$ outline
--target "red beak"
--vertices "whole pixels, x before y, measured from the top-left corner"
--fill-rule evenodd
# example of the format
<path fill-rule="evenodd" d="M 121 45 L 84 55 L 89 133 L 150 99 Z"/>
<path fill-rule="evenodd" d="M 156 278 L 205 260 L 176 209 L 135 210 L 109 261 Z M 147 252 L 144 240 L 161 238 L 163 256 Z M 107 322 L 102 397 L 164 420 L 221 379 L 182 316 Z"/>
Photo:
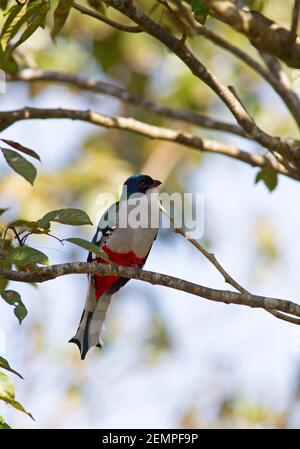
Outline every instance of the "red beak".
<path fill-rule="evenodd" d="M 150 186 L 150 188 L 154 188 L 157 187 L 162 184 L 159 180 L 153 180 L 153 182 Z"/>

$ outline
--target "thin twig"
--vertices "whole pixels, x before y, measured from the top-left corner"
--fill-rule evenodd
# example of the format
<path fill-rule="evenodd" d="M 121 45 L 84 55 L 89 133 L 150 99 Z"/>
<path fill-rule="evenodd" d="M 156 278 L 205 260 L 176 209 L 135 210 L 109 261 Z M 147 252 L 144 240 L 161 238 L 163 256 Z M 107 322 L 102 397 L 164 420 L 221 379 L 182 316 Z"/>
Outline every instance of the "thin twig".
<path fill-rule="evenodd" d="M 223 277 L 226 283 L 230 284 L 234 288 L 241 293 L 252 294 L 239 284 L 222 266 L 217 259 L 214 254 L 208 251 L 196 240 L 192 238 L 188 231 L 178 225 L 175 221 L 166 210 L 160 202 L 160 210 L 167 216 L 170 221 L 174 226 L 174 232 L 180 234 L 201 252 L 211 263 L 219 272 Z M 300 324 L 300 318 L 291 317 L 280 312 L 269 309 L 266 309 L 267 312 L 282 320 L 295 324 Z"/>
<path fill-rule="evenodd" d="M 119 0 L 107 0 L 107 3 L 131 19 L 137 24 L 141 26 L 144 30 L 161 42 L 183 61 L 193 74 L 211 88 L 227 107 L 231 112 L 245 132 L 264 147 L 271 148 L 279 153 L 285 158 L 300 165 L 300 146 L 295 143 L 294 147 L 289 144 L 287 140 L 267 133 L 258 126 L 252 116 L 249 115 L 229 89 L 221 83 L 217 77 L 207 69 L 207 68 L 199 59 L 195 57 L 194 53 L 189 49 L 178 39 L 140 10 L 132 0 L 121 1 Z M 227 2 L 215 2 L 218 3 L 227 3 L 234 4 Z"/>
<path fill-rule="evenodd" d="M 138 95 L 133 94 L 122 88 L 113 84 L 93 79 L 86 79 L 79 76 L 62 72 L 48 71 L 37 69 L 24 69 L 13 75 L 7 75 L 7 82 L 25 81 L 26 82 L 47 81 L 72 85 L 84 90 L 98 93 L 115 97 L 124 102 L 138 106 L 164 117 L 170 118 L 205 128 L 234 134 L 246 138 L 251 138 L 247 136 L 240 126 L 233 124 L 219 121 L 211 117 L 199 114 L 194 112 L 166 107 L 158 104 Z"/>
<path fill-rule="evenodd" d="M 103 276 L 112 275 L 136 279 L 156 285 L 164 286 L 195 295 L 212 301 L 225 303 L 242 305 L 254 308 L 260 308 L 266 310 L 272 309 L 272 310 L 290 314 L 296 317 L 300 318 L 300 305 L 289 300 L 275 298 L 223 290 L 213 289 L 178 278 L 160 273 L 143 270 L 139 270 L 129 267 L 117 266 L 114 264 L 105 264 L 81 262 L 70 263 L 41 267 L 32 267 L 30 271 L 20 271 L 10 270 L 3 268 L 2 275 L 4 279 L 28 283 L 36 282 L 37 283 L 46 282 L 52 279 L 63 276 L 73 274 L 93 274 L 99 276 Z"/>
<path fill-rule="evenodd" d="M 294 0 L 294 4 L 292 14 L 291 23 L 290 38 L 289 40 L 290 44 L 294 44 L 297 38 L 297 32 L 299 20 L 300 12 L 300 0 Z"/>

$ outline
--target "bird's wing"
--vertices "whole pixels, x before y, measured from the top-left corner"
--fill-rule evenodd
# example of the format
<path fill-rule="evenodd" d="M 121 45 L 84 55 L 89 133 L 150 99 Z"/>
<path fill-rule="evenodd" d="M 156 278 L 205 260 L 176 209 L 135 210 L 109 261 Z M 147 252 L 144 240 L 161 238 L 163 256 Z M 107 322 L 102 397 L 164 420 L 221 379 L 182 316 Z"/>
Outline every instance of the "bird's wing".
<path fill-rule="evenodd" d="M 100 247 L 103 247 L 114 230 L 117 226 L 117 216 L 119 208 L 119 202 L 113 204 L 105 211 L 100 220 L 98 224 L 96 232 L 92 240 L 92 243 Z M 87 260 L 89 262 L 95 261 L 95 255 L 91 252 L 89 252 Z"/>

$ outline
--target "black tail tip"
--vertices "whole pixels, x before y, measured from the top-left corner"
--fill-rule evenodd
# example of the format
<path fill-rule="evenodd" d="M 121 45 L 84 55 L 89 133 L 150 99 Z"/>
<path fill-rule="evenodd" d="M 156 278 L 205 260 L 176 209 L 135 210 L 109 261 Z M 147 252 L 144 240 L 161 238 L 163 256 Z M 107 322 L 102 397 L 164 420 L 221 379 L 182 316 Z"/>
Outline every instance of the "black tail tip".
<path fill-rule="evenodd" d="M 77 339 L 74 337 L 72 338 L 67 342 L 76 344 L 80 352 L 81 361 L 82 360 L 84 360 L 86 355 L 87 351 L 83 352 L 81 350 L 81 342 Z"/>
<path fill-rule="evenodd" d="M 81 360 L 84 360 L 88 351 L 91 348 L 86 348 L 86 350 L 84 350 L 84 347 L 82 351 L 81 347 L 81 343 L 77 338 L 73 337 L 67 342 L 76 344 L 79 349 L 80 353 L 80 356 Z M 99 343 L 95 346 L 98 347 L 100 350 L 102 347 L 100 343 Z"/>

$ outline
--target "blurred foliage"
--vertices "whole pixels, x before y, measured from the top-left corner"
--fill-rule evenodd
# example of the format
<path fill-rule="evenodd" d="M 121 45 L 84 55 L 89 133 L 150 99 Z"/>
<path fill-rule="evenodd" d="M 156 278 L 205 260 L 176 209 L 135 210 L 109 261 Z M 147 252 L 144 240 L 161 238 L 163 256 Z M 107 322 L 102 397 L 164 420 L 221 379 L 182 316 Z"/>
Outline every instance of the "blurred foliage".
<path fill-rule="evenodd" d="M 149 328 L 145 330 L 145 339 L 143 343 L 143 351 L 150 364 L 154 366 L 159 362 L 164 354 L 168 354 L 172 349 L 172 341 L 169 334 L 168 329 L 166 326 L 165 321 L 163 321 L 158 313 L 152 315 L 150 321 Z"/>
<path fill-rule="evenodd" d="M 269 409 L 258 403 L 256 404 L 250 403 L 237 394 L 231 397 L 220 396 L 217 409 L 218 409 L 214 420 L 207 421 L 204 417 L 206 415 L 205 411 L 198 408 L 193 405 L 189 406 L 180 416 L 180 425 L 184 428 L 239 428 L 243 429 L 248 428 L 280 428 L 280 429 L 288 427 L 288 417 L 286 413 L 282 412 L 276 412 Z"/>
<path fill-rule="evenodd" d="M 209 12 L 209 8 L 200 0 L 191 0 L 191 5 L 192 11 L 196 18 L 200 23 L 204 25 L 206 21 Z"/>

